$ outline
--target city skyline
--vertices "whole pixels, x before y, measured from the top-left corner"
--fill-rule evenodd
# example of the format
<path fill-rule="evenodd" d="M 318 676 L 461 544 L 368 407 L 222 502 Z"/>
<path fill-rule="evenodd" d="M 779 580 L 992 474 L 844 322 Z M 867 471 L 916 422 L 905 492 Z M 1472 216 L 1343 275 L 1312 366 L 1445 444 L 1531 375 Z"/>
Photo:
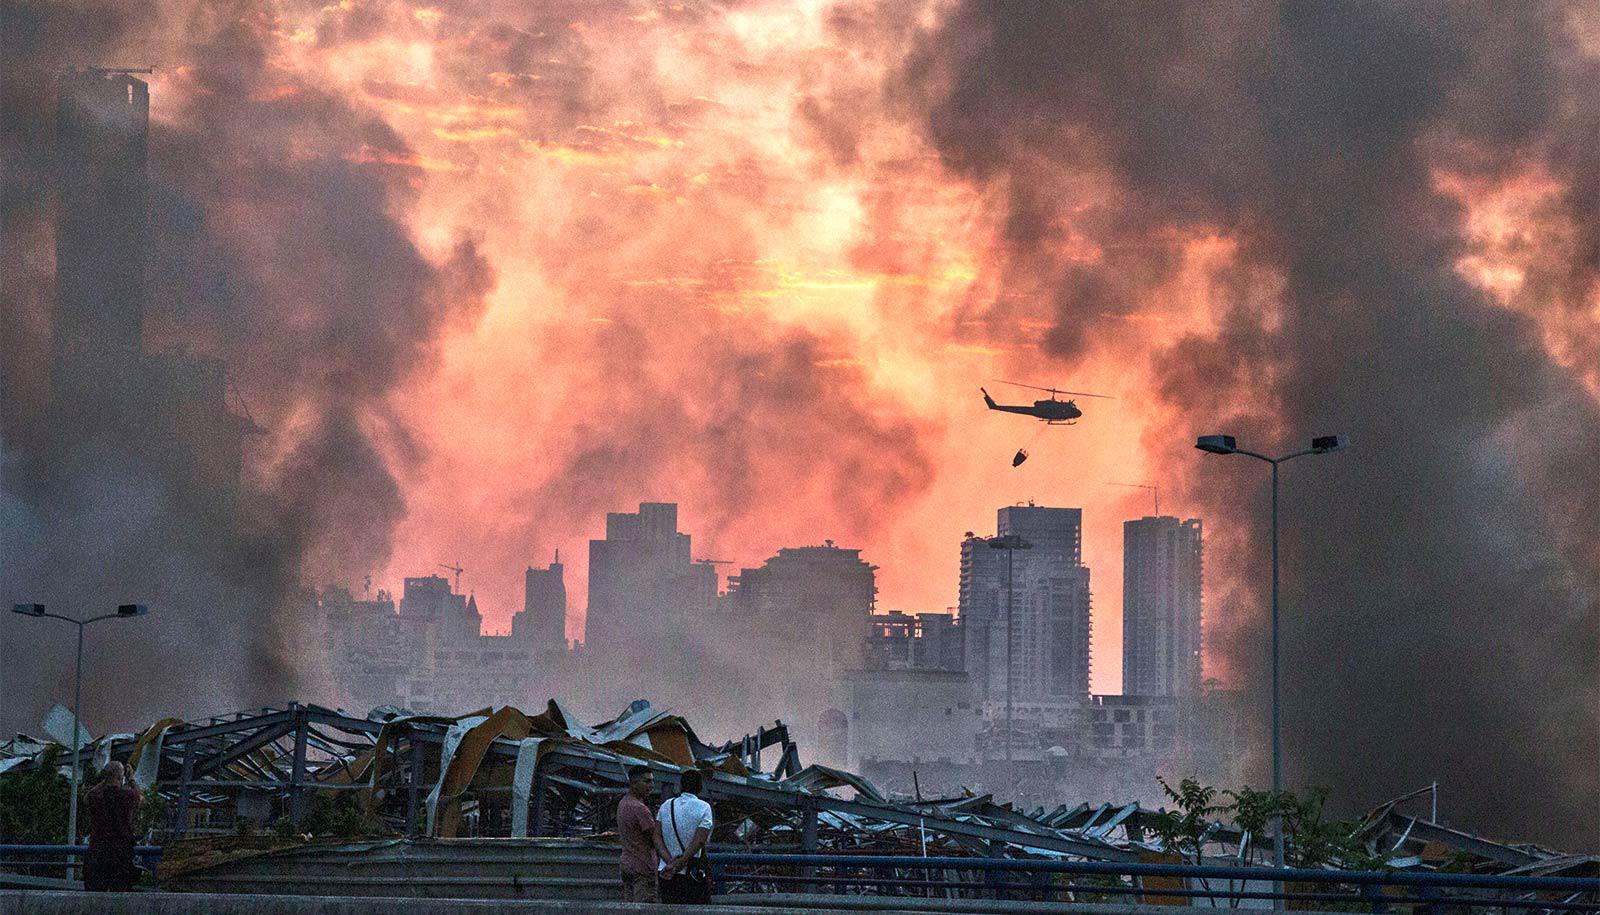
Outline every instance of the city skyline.
<path fill-rule="evenodd" d="M 1110 695 L 1126 693 L 1123 676 L 1123 609 L 1121 596 L 1102 595 L 1106 578 L 1116 582 L 1120 593 L 1121 575 L 1095 571 L 1096 583 L 1090 587 L 1093 608 L 1090 623 L 1092 633 L 1088 693 Z M 587 616 L 586 593 L 587 563 L 559 562 L 568 574 L 564 582 L 567 602 L 565 635 L 568 641 L 587 641 Z M 477 602 L 486 635 L 510 633 L 513 618 L 525 605 L 524 582 L 519 578 L 513 609 L 507 611 L 497 597 Z M 880 594 L 874 614 L 880 617 L 893 612 L 920 613 L 956 612 L 959 601 L 927 607 L 885 603 Z M 475 598 L 483 594 L 500 595 L 502 587 L 480 587 L 468 569 L 460 595 Z M 958 548 L 947 569 L 948 590 L 959 598 L 960 553 Z M 1107 550 L 1089 544 L 1092 538 L 1083 535 L 1081 544 L 1072 546 L 1082 557 L 1104 555 Z M 779 545 L 765 554 L 770 556 L 784 550 L 833 544 L 829 538 L 821 538 L 815 543 Z M 735 573 L 717 571 L 717 593 L 724 594 Z M 1035 508 L 1035 500 L 1024 500 L 998 509 L 1003 514 L 1009 509 Z M 1078 513 L 1080 532 L 1082 528 L 1082 509 L 1037 505 L 1040 509 Z M 739 568 L 745 562 L 717 559 L 724 568 Z M 1115 569 L 1121 572 L 1124 556 L 1119 545 L 1115 557 Z M 689 562 L 700 564 L 709 557 L 697 555 L 707 551 L 696 549 Z M 373 591 L 384 586 L 375 578 L 366 584 Z M 640 505 L 673 505 L 677 503 L 648 500 Z M 336 580 L 325 585 L 349 587 Z M 605 513 L 609 516 L 628 513 L 613 510 Z M 525 572 L 540 572 L 539 568 L 525 568 Z M 693 537 L 694 530 L 681 532 Z M 414 576 L 400 575 L 402 581 Z M 445 574 L 453 571 L 445 565 Z M 1084 567 L 1094 568 L 1085 560 Z"/>
<path fill-rule="evenodd" d="M 879 606 L 916 612 L 957 603 L 956 546 L 1000 504 L 1078 505 L 1094 600 L 1093 691 L 1120 683 L 1121 523 L 1151 504 L 1117 483 L 1159 485 L 1162 511 L 1205 520 L 1207 671 L 1265 705 L 1281 665 L 1283 774 L 1379 798 L 1437 780 L 1465 785 L 1464 815 L 1533 835 L 1563 807 L 1600 797 L 1600 732 L 1587 725 L 1600 698 L 1600 528 L 1592 443 L 1600 438 L 1594 135 L 1600 23 L 1585 3 L 1231 7 L 1156 21 L 1139 4 L 813 3 L 426 4 L 409 0 L 250 0 L 201 16 L 190 2 L 10 3 L 0 95 L 7 218 L 0 227 L 1 531 L 8 598 L 89 613 L 135 601 L 153 612 L 85 654 L 107 683 L 132 682 L 150 660 L 197 678 L 85 692 L 90 720 L 131 720 L 192 706 L 252 708 L 316 686 L 299 650 L 306 588 L 397 581 L 453 564 L 496 631 L 507 629 L 528 566 L 562 550 L 571 608 L 587 606 L 588 550 L 608 511 L 671 499 L 700 558 L 753 566 L 783 548 L 835 540 L 879 567 Z M 26 729 L 65 687 L 59 645 L 4 655 L 5 724 Z M 1107 395 L 1068 427 L 986 410 L 979 389 L 998 380 Z M 1261 454 L 1290 454 L 1324 435 L 1348 436 L 1352 451 L 1277 468 L 1194 450 L 1198 436 L 1230 436 Z M 32 645 L 21 616 L 0 623 L 5 645 Z M 1556 750 L 1513 760 L 1507 746 Z"/>

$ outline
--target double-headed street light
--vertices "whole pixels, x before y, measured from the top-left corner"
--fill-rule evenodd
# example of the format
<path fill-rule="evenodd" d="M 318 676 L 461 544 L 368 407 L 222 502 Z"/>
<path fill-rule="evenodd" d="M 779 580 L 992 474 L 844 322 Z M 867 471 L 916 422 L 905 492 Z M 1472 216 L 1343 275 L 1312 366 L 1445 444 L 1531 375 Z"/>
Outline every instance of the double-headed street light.
<path fill-rule="evenodd" d="M 77 845 L 77 814 L 78 802 L 80 737 L 82 730 L 80 715 L 81 683 L 84 628 L 92 623 L 108 619 L 137 617 L 148 613 L 148 607 L 140 604 L 119 605 L 116 612 L 82 620 L 46 612 L 45 605 L 36 603 L 28 604 L 19 603 L 13 605 L 13 612 L 28 616 L 61 620 L 77 626 L 77 648 L 74 681 L 73 727 L 71 761 L 71 787 L 67 844 Z"/>
<path fill-rule="evenodd" d="M 1280 464 L 1302 456 L 1328 453 L 1345 449 L 1350 445 L 1343 435 L 1330 435 L 1313 438 L 1310 448 L 1275 458 L 1238 447 L 1236 437 L 1229 435 L 1206 435 L 1198 437 L 1195 447 L 1208 453 L 1222 455 L 1240 454 L 1269 463 L 1272 467 L 1271 484 L 1271 715 L 1272 787 L 1275 794 L 1281 791 L 1281 770 L 1279 689 L 1279 574 L 1278 541 L 1278 468 Z M 1283 868 L 1285 855 L 1281 822 L 1275 830 L 1274 856 L 1275 866 Z"/>

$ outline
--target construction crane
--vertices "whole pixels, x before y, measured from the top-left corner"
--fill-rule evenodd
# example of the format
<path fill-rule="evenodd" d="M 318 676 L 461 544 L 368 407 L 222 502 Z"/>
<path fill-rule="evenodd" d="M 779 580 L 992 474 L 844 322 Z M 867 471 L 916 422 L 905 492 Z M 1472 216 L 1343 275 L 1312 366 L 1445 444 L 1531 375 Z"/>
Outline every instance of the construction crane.
<path fill-rule="evenodd" d="M 1105 485 L 1111 485 L 1130 488 L 1138 488 L 1150 491 L 1154 497 L 1154 516 L 1160 517 L 1159 504 L 1159 484 L 1141 484 L 1107 481 Z"/>
<path fill-rule="evenodd" d="M 454 593 L 460 594 L 460 575 L 465 571 L 459 564 L 453 566 L 445 564 L 439 564 L 439 567 L 449 571 L 452 571 L 455 575 Z"/>

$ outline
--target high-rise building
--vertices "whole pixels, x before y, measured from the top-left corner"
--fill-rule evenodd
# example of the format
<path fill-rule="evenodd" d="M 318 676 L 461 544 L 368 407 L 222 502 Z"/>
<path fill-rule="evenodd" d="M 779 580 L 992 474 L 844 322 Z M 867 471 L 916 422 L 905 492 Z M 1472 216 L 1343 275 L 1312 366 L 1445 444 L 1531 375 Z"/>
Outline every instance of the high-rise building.
<path fill-rule="evenodd" d="M 990 548 L 987 539 L 968 532 L 961 543 L 960 580 L 958 616 L 963 637 L 965 666 L 982 699 L 989 699 L 990 670 L 989 665 L 992 642 L 991 628 L 1000 620 L 1006 595 L 1006 557 L 1003 551 Z"/>
<path fill-rule="evenodd" d="M 998 509 L 997 531 L 1000 536 L 1019 535 L 1032 545 L 1027 555 L 1031 559 L 1042 560 L 1054 566 L 1081 566 L 1081 550 L 1082 510 L 1078 508 L 1062 508 L 1038 506 L 1030 504 L 1008 506 Z"/>
<path fill-rule="evenodd" d="M 831 732 L 826 723 L 844 711 L 840 691 L 846 671 L 861 669 L 866 662 L 865 649 L 871 630 L 876 594 L 876 567 L 862 559 L 859 550 L 841 548 L 826 540 L 822 545 L 781 549 L 758 568 L 746 568 L 730 578 L 719 626 L 704 642 L 731 683 L 745 684 L 738 701 L 745 715 L 755 719 L 780 718 L 790 724 L 797 738 L 814 743 Z M 846 761 L 837 756 L 827 759 L 835 765 Z"/>
<path fill-rule="evenodd" d="M 1013 552 L 990 547 L 986 538 L 969 535 L 962 542 L 960 619 L 966 642 L 965 663 L 982 697 L 987 703 L 1003 703 L 1010 687 L 1015 701 L 1073 703 L 1087 698 L 1090 649 L 1090 575 L 1081 562 L 1082 509 L 1045 507 L 1028 504 L 999 508 L 997 520 L 998 535 L 1020 535 L 1031 547 Z M 1012 612 L 1009 647 L 1007 643 L 1007 614 Z"/>
<path fill-rule="evenodd" d="M 712 566 L 691 561 L 691 535 L 677 531 L 677 507 L 676 503 L 641 503 L 637 513 L 607 513 L 606 538 L 590 541 L 588 602 L 584 646 L 589 653 L 641 657 L 684 656 L 690 617 L 709 612 L 716 600 L 717 574 Z"/>
<path fill-rule="evenodd" d="M 787 645 L 803 656 L 818 676 L 833 677 L 844 670 L 861 668 L 864 659 L 863 649 L 870 630 L 876 595 L 875 567 L 860 558 L 860 550 L 839 548 L 828 540 L 821 546 L 783 548 L 759 568 L 744 570 L 729 582 L 729 606 L 735 625 Z"/>
<path fill-rule="evenodd" d="M 1081 566 L 1063 566 L 1041 557 L 1024 557 L 1026 552 L 1018 552 L 1014 618 L 1012 629 L 1010 688 L 1014 690 L 1016 702 L 1078 702 L 1088 697 L 1091 609 L 1089 568 Z M 1003 654 L 991 661 L 1000 674 L 990 690 L 1003 702 L 1006 686 Z M 995 633 L 1000 650 L 1004 651 L 1004 625 Z"/>
<path fill-rule="evenodd" d="M 1123 693 L 1131 696 L 1192 696 L 1200 693 L 1202 664 L 1202 606 L 1203 560 L 1202 521 L 1150 516 L 1124 523 L 1124 592 Z"/>
<path fill-rule="evenodd" d="M 58 91 L 56 134 L 59 209 L 56 230 L 56 306 L 53 324 L 52 383 L 59 394 L 79 400 L 93 393 L 89 386 L 114 390 L 111 379 L 126 381 L 140 363 L 146 291 L 146 255 L 148 244 L 148 182 L 146 164 L 149 117 L 149 85 L 125 72 L 92 69 L 69 72 L 61 78 Z"/>
<path fill-rule="evenodd" d="M 514 637 L 536 643 L 541 648 L 565 650 L 566 593 L 564 582 L 564 568 L 557 549 L 554 561 L 545 569 L 528 568 L 525 573 L 524 609 L 512 617 L 512 633 Z"/>
<path fill-rule="evenodd" d="M 229 407 L 227 374 L 222 361 L 188 354 L 145 352 L 142 323 L 148 296 L 146 263 L 149 249 L 147 156 L 149 123 L 149 86 L 126 71 L 91 69 L 68 72 L 59 83 L 56 131 L 58 214 L 55 230 L 56 301 L 52 318 L 51 399 L 38 436 L 60 445 L 47 459 L 51 473 L 95 473 L 109 458 L 119 468 L 135 466 L 168 484 L 170 496 L 189 503 L 194 517 L 228 521 L 240 483 L 244 435 L 262 431 Z"/>

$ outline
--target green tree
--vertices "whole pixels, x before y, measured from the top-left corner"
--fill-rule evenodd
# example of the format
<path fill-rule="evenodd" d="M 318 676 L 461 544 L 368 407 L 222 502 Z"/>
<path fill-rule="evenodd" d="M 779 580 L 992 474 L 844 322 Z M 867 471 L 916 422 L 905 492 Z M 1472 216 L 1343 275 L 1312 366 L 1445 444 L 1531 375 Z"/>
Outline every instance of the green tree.
<path fill-rule="evenodd" d="M 1330 792 L 1326 786 L 1312 787 L 1304 799 L 1289 791 L 1256 790 L 1246 787 L 1236 792 L 1226 792 L 1233 802 L 1223 808 L 1232 818 L 1236 827 L 1257 836 L 1263 836 L 1274 817 L 1281 817 L 1285 838 L 1285 863 L 1292 867 L 1315 868 L 1332 864 L 1347 869 L 1370 869 L 1382 866 L 1384 859 L 1370 851 L 1356 839 L 1356 823 L 1327 819 L 1324 808 Z"/>
<path fill-rule="evenodd" d="M 13 770 L 0 775 L 0 841 L 12 844 L 56 844 L 66 841 L 66 829 L 71 791 L 70 780 L 57 771 L 61 748 L 49 747 L 27 771 Z"/>
<path fill-rule="evenodd" d="M 1214 787 L 1201 785 L 1195 778 L 1183 778 L 1176 789 L 1163 778 L 1157 778 L 1167 798 L 1177 808 L 1170 811 L 1164 808 L 1154 815 L 1149 822 L 1150 830 L 1162 840 L 1168 849 L 1188 858 L 1193 863 L 1200 863 L 1202 842 L 1215 816 L 1228 808 L 1212 804 L 1218 792 Z"/>

